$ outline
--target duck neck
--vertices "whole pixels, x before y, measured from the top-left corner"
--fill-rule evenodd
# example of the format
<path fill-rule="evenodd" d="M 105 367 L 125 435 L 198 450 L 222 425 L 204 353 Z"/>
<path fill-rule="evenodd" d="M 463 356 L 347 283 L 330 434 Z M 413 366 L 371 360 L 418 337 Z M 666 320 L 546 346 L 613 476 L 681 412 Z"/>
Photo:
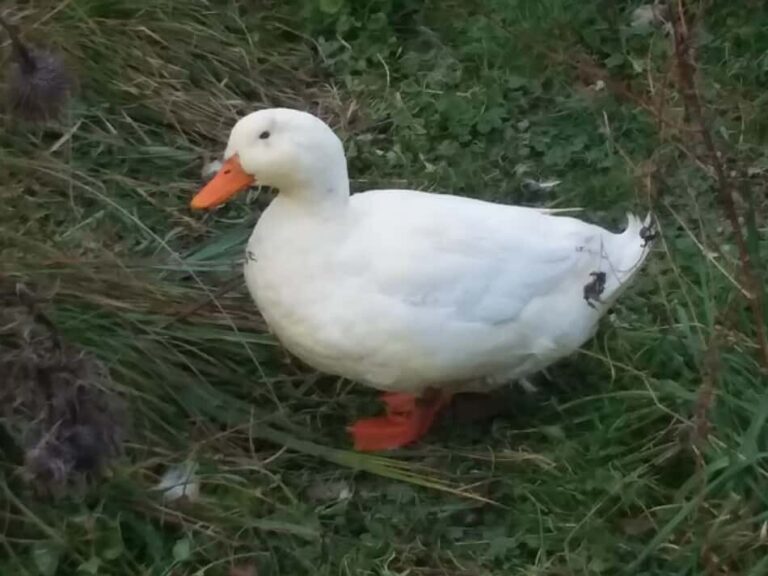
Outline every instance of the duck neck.
<path fill-rule="evenodd" d="M 293 185 L 280 190 L 279 198 L 285 203 L 321 214 L 338 211 L 347 205 L 350 195 L 349 182 L 347 174 L 346 165 L 341 165 L 334 168 L 329 168 L 323 171 L 322 175 L 302 181 L 297 181 Z"/>

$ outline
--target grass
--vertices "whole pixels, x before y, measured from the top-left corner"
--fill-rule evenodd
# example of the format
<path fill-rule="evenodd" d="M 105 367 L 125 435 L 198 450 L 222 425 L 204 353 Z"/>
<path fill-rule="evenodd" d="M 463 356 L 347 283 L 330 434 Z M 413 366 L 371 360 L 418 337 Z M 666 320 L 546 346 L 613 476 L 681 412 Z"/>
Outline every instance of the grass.
<path fill-rule="evenodd" d="M 4 115 L 0 144 L 0 274 L 56 292 L 49 311 L 65 337 L 101 357 L 130 405 L 133 422 L 127 458 L 83 499 L 53 503 L 34 497 L 18 478 L 18 462 L 4 454 L 0 475 L 0 574 L 237 575 L 233 568 L 254 567 L 259 575 L 440 575 L 765 574 L 768 383 L 759 368 L 753 319 L 739 291 L 738 256 L 695 132 L 686 127 L 681 92 L 675 84 L 671 40 L 660 28 L 629 26 L 637 2 L 515 1 L 316 0 L 252 3 L 212 0 L 42 0 L 7 7 L 30 38 L 61 47 L 79 73 L 80 93 L 68 117 L 59 124 L 35 129 Z M 186 209 L 207 161 L 221 153 L 229 128 L 243 112 L 276 104 L 310 109 L 329 120 L 346 141 L 354 190 L 406 184 L 512 203 L 584 208 L 584 218 L 609 226 L 619 225 L 626 210 L 654 209 L 663 235 L 642 277 L 582 352 L 554 367 L 539 396 L 524 398 L 511 416 L 466 427 L 444 425 L 419 446 L 384 457 L 350 452 L 343 424 L 375 409 L 374 392 L 296 366 L 269 335 L 238 278 L 243 244 L 269 194 L 261 190 L 206 217 Z M 710 123 L 736 185 L 753 260 L 762 275 L 766 256 L 765 135 L 765 53 L 768 10 L 757 2 L 708 5 L 694 31 L 699 87 Z M 198 461 L 203 493 L 195 503 L 168 505 L 152 489 L 167 466 L 190 459 Z M 562 181 L 551 190 L 534 184 L 546 180 Z"/>

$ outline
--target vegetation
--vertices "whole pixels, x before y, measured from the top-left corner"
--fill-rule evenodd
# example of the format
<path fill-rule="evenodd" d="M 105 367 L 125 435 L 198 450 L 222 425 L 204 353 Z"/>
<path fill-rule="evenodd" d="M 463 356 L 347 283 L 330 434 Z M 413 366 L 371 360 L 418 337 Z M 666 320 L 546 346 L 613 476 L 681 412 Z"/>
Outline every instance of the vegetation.
<path fill-rule="evenodd" d="M 768 537 L 768 362 L 761 356 L 766 318 L 757 298 L 765 286 L 766 223 L 768 8 L 762 2 L 689 2 L 684 21 L 676 1 L 655 7 L 611 0 L 300 0 L 250 3 L 233 0 L 40 0 L 6 7 L 4 14 L 32 42 L 62 49 L 78 78 L 78 94 L 64 119 L 40 126 L 5 113 L 0 141 L 0 272 L 5 299 L 20 280 L 46 298 L 45 311 L 63 339 L 90 352 L 111 370 L 113 388 L 125 398 L 131 418 L 125 458 L 81 497 L 48 498 L 35 494 L 22 480 L 23 455 L 0 439 L 0 573 L 32 575 L 465 575 L 766 574 Z M 509 413 L 490 422 L 457 425 L 452 416 L 421 445 L 383 457 L 353 453 L 343 430 L 347 421 L 378 409 L 373 391 L 313 372 L 289 359 L 268 334 L 239 279 L 243 245 L 270 191 L 258 190 L 210 215 L 192 214 L 187 207 L 205 165 L 222 151 L 229 129 L 241 113 L 277 104 L 308 109 L 329 120 L 346 142 L 354 189 L 408 185 L 512 203 L 583 208 L 582 217 L 607 226 L 621 226 L 626 211 L 655 211 L 661 235 L 644 273 L 583 351 L 554 367 L 532 397 L 509 392 Z M 201 496 L 170 502 L 153 489 L 169 465 L 196 461 Z"/>

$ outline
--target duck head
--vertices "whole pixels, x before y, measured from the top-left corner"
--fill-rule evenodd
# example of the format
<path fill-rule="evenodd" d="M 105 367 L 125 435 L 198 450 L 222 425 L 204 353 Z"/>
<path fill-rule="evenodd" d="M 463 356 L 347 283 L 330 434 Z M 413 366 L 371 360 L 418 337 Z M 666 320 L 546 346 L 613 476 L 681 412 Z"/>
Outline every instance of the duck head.
<path fill-rule="evenodd" d="M 310 202 L 317 202 L 333 198 L 346 198 L 350 194 L 343 144 L 326 123 L 311 114 L 292 109 L 274 108 L 254 112 L 240 119 L 231 131 L 224 156 L 224 163 L 218 172 L 191 200 L 192 209 L 206 209 L 222 204 L 241 191 L 258 184 L 278 189 L 280 194 Z"/>

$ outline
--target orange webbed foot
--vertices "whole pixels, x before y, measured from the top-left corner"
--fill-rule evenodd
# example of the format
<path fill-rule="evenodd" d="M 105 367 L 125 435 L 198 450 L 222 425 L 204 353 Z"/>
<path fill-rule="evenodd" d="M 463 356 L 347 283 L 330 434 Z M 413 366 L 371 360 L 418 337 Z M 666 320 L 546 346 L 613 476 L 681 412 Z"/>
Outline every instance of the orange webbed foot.
<path fill-rule="evenodd" d="M 353 437 L 355 449 L 361 451 L 376 451 L 396 449 L 414 442 L 426 434 L 434 422 L 439 410 L 448 403 L 449 396 L 439 392 L 435 394 L 429 394 L 422 398 L 403 393 L 386 393 L 380 398 L 386 407 L 386 416 L 360 419 L 347 429 Z"/>

